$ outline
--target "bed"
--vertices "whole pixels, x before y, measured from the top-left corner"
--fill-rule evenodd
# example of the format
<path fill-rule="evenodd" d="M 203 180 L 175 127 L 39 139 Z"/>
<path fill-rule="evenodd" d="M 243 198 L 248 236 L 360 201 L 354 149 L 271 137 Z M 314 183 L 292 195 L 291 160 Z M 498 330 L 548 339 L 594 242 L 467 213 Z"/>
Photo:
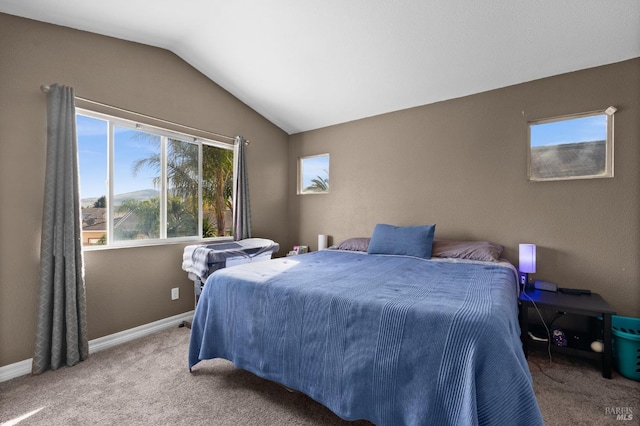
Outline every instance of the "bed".
<path fill-rule="evenodd" d="M 201 360 L 219 358 L 230 360 L 237 367 L 306 394 L 346 420 L 366 419 L 378 425 L 473 424 L 543 424 L 519 337 L 516 272 L 509 263 L 438 257 L 425 258 L 399 254 L 374 254 L 370 252 L 336 249 L 242 265 L 217 271 L 208 278 L 194 316 L 189 353 L 189 369 L 194 369 Z"/>

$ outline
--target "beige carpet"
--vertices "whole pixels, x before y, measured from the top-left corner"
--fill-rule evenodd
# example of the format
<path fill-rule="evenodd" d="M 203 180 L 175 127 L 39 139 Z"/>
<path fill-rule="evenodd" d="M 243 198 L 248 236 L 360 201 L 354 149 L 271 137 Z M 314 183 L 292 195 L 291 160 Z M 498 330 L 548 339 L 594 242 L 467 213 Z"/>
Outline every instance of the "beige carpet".
<path fill-rule="evenodd" d="M 640 425 L 640 383 L 623 377 L 614 371 L 612 379 L 605 379 L 593 362 L 558 355 L 554 355 L 551 363 L 546 352 L 534 352 L 529 355 L 529 366 L 534 382 L 534 388 L 546 425 L 619 425 Z M 616 410 L 621 412 L 633 411 L 631 420 L 617 420 Z"/>
<path fill-rule="evenodd" d="M 301 394 L 289 392 L 280 386 L 233 367 L 231 363 L 221 360 L 206 361 L 197 365 L 192 374 L 187 370 L 188 328 L 174 328 L 92 355 L 89 359 L 75 367 L 46 373 L 40 376 L 24 376 L 0 384 L 0 422 L 3 426 L 12 424 L 27 425 L 281 425 L 368 425 L 368 422 L 344 422 L 324 407 Z M 530 365 L 539 402 L 547 425 L 601 425 L 640 424 L 640 384 L 614 374 L 614 380 L 604 379 L 592 365 L 558 358 L 551 366 L 542 354 L 531 354 Z M 606 412 L 605 407 L 632 408 L 633 421 L 620 421 Z"/>

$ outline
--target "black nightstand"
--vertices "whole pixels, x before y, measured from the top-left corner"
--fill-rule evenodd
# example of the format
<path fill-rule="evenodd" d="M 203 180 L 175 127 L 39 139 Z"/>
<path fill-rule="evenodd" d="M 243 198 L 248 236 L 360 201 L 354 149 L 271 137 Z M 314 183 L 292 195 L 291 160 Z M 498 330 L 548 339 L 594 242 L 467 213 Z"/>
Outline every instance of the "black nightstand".
<path fill-rule="evenodd" d="M 528 335 L 529 327 L 529 308 L 535 305 L 540 310 L 548 310 L 586 316 L 594 318 L 602 317 L 602 336 L 604 349 L 602 353 L 594 352 L 589 349 L 580 349 L 550 345 L 554 351 L 562 352 L 595 360 L 602 364 L 602 376 L 610 379 L 612 371 L 611 320 L 611 316 L 616 313 L 601 296 L 595 293 L 588 295 L 575 295 L 531 289 L 527 289 L 521 292 L 519 299 L 521 304 L 520 315 L 521 338 L 525 355 L 528 356 L 528 347 L 530 340 Z"/>

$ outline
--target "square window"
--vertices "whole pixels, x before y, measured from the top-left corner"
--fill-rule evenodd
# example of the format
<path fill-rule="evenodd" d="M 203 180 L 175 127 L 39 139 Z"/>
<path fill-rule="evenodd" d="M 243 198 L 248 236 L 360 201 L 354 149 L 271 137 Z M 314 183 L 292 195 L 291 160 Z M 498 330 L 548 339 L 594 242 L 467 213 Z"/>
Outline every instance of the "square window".
<path fill-rule="evenodd" d="M 325 194 L 329 192 L 329 154 L 321 154 L 312 156 L 300 157 L 298 167 L 298 194 Z"/>

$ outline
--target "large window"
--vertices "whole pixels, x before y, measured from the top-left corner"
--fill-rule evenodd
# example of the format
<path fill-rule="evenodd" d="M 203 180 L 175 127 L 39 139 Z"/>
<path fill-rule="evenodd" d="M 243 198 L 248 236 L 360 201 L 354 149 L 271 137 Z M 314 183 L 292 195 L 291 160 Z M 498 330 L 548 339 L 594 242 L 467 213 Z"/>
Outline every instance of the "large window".
<path fill-rule="evenodd" d="M 173 240 L 229 236 L 232 228 L 233 147 L 227 144 L 171 131 L 77 108 L 77 125 L 84 246 L 107 245 L 113 246 L 146 244 L 170 239 Z"/>

